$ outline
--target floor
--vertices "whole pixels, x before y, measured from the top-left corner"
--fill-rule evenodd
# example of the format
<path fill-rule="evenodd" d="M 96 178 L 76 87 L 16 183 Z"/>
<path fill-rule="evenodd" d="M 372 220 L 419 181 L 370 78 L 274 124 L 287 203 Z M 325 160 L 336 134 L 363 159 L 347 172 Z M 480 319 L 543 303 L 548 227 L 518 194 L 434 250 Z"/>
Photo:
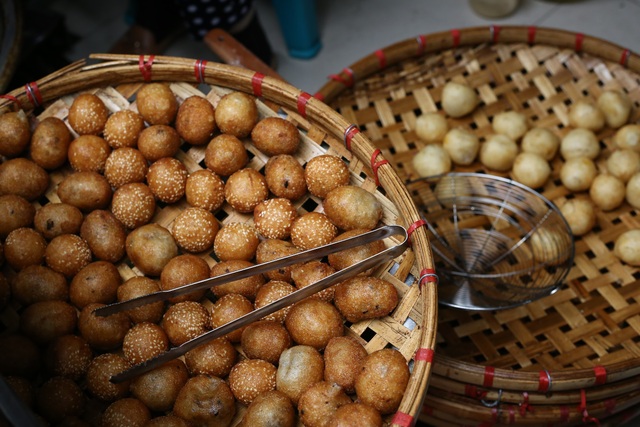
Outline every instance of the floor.
<path fill-rule="evenodd" d="M 504 19 L 485 19 L 475 14 L 464 0 L 394 0 L 320 0 L 316 2 L 316 13 L 322 48 L 313 59 L 297 59 L 290 56 L 271 0 L 255 0 L 259 16 L 277 57 L 279 73 L 293 85 L 312 94 L 326 82 L 329 75 L 336 73 L 357 60 L 387 45 L 423 34 L 457 28 L 494 24 L 505 25 L 531 25 L 564 29 L 603 38 L 636 52 L 640 52 L 640 0 L 580 0 L 566 1 L 520 0 L 520 5 L 512 15 Z M 28 0 L 44 7 L 49 7 L 63 14 L 68 30 L 80 38 L 65 52 L 68 60 L 83 58 L 94 52 L 106 52 L 110 46 L 127 28 L 125 17 L 129 0 L 92 1 L 84 0 Z M 207 47 L 185 35 L 172 44 L 166 54 L 176 56 L 212 60 L 217 59 Z"/>

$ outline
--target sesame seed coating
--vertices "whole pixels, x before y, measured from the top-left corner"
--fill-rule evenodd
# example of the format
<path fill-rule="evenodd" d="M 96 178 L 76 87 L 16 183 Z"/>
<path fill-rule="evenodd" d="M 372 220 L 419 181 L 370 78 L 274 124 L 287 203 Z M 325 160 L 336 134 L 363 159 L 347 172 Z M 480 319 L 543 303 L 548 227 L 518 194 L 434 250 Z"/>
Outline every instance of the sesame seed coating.
<path fill-rule="evenodd" d="M 112 200 L 111 210 L 115 217 L 129 229 L 134 229 L 150 222 L 155 212 L 156 204 L 154 196 L 150 188 L 142 182 L 126 184 L 120 187 L 114 192 Z"/>
<path fill-rule="evenodd" d="M 314 195 L 320 198 L 324 198 L 328 192 L 335 188 L 349 183 L 349 170 L 346 164 L 339 157 L 332 155 L 326 154 L 315 157 L 308 161 L 305 167 L 305 178 L 309 192 Z"/>
<path fill-rule="evenodd" d="M 224 204 L 224 181 L 214 172 L 207 169 L 203 169 L 189 174 L 186 182 L 185 195 L 187 202 L 194 207 L 199 207 L 213 212 L 219 209 Z"/>
<path fill-rule="evenodd" d="M 147 175 L 147 182 L 155 197 L 161 201 L 167 203 L 174 203 L 181 199 L 185 194 L 188 171 L 181 161 L 172 157 L 165 157 L 155 162 L 149 167 Z"/>
<path fill-rule="evenodd" d="M 135 325 L 128 331 L 123 340 L 122 348 L 125 359 L 132 364 L 138 364 L 150 359 L 160 354 L 168 349 L 169 343 L 168 337 L 163 329 L 155 323 L 143 322 Z"/>
<path fill-rule="evenodd" d="M 257 247 L 260 242 L 256 228 L 250 224 L 237 222 L 233 222 L 223 226 L 216 236 L 214 243 L 214 251 L 217 257 L 222 261 L 231 260 L 244 260 L 248 261 L 254 258 Z"/>
<path fill-rule="evenodd" d="M 79 135 L 89 134 L 98 135 L 103 131 L 108 118 L 109 112 L 101 99 L 96 95 L 88 93 L 82 93 L 75 98 L 69 110 L 68 118 L 69 124 Z"/>
<path fill-rule="evenodd" d="M 266 199 L 254 208 L 254 223 L 256 228 L 261 235 L 268 239 L 287 239 L 290 234 L 293 221 L 298 217 L 298 213 L 289 199 L 282 198 Z"/>
<path fill-rule="evenodd" d="M 111 152 L 105 163 L 104 175 L 112 187 L 117 188 L 125 184 L 135 182 L 143 182 L 146 176 L 148 168 L 147 162 L 143 155 L 137 149 L 129 147 L 122 147 Z"/>
<path fill-rule="evenodd" d="M 295 291 L 297 289 L 292 285 L 284 281 L 272 280 L 261 287 L 256 295 L 255 304 L 255 309 L 260 308 L 288 295 Z M 264 317 L 263 319 L 275 321 L 283 323 L 292 306 L 284 308 Z"/>
<path fill-rule="evenodd" d="M 322 245 L 330 243 L 332 239 L 336 237 L 338 229 L 325 214 L 318 212 L 309 212 L 298 217 L 293 223 L 291 229 L 291 240 L 295 246 L 303 250 L 311 249 Z"/>
<path fill-rule="evenodd" d="M 91 363 L 87 371 L 86 379 L 87 389 L 92 395 L 104 401 L 109 402 L 123 397 L 128 393 L 130 381 L 126 381 L 116 384 L 110 381 L 111 376 L 118 374 L 131 367 L 131 364 L 123 357 L 113 353 L 104 353 L 94 358 Z"/>
<path fill-rule="evenodd" d="M 131 110 L 121 110 L 112 114 L 107 120 L 103 132 L 104 138 L 112 148 L 131 147 L 135 147 L 140 133 L 144 128 L 144 120 L 141 115 Z"/>
<path fill-rule="evenodd" d="M 184 210 L 177 216 L 172 224 L 172 233 L 178 245 L 183 249 L 189 252 L 198 253 L 203 252 L 209 249 L 213 246 L 215 237 L 219 229 L 219 225 L 216 219 L 211 212 L 202 208 L 195 207 L 191 207 Z"/>
<path fill-rule="evenodd" d="M 86 241 L 79 236 L 72 234 L 63 234 L 52 239 L 47 246 L 45 253 L 45 263 L 52 269 L 64 275 L 69 278 L 73 276 L 84 267 L 91 262 L 92 256 L 90 249 Z"/>
<path fill-rule="evenodd" d="M 199 303 L 194 301 L 184 301 L 173 305 L 167 310 L 163 317 L 161 325 L 170 341 L 173 345 L 177 346 L 204 333 L 211 328 L 211 318 L 206 308 Z"/>
<path fill-rule="evenodd" d="M 231 389 L 236 399 L 248 406 L 260 393 L 276 389 L 276 376 L 277 370 L 274 365 L 266 361 L 259 359 L 245 359 L 236 364 L 231 370 L 228 380 Z"/>

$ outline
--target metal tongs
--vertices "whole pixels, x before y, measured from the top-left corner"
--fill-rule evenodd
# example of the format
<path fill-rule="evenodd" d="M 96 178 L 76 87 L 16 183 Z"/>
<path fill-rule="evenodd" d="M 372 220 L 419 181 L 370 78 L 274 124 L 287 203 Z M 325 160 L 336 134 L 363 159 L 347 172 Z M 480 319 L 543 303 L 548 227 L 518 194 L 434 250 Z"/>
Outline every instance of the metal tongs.
<path fill-rule="evenodd" d="M 111 377 L 112 383 L 121 383 L 153 369 L 184 354 L 202 344 L 225 335 L 312 295 L 334 284 L 339 280 L 343 280 L 396 257 L 403 253 L 409 245 L 409 237 L 405 228 L 397 225 L 388 225 L 349 238 L 267 262 L 229 273 L 209 278 L 169 290 L 153 293 L 129 300 L 104 306 L 93 311 L 98 316 L 106 316 L 154 302 L 161 301 L 198 290 L 205 289 L 291 265 L 321 258 L 330 254 L 396 235 L 401 236 L 401 242 L 361 261 L 328 276 L 310 285 L 295 291 L 290 294 L 190 340 L 159 355 Z"/>

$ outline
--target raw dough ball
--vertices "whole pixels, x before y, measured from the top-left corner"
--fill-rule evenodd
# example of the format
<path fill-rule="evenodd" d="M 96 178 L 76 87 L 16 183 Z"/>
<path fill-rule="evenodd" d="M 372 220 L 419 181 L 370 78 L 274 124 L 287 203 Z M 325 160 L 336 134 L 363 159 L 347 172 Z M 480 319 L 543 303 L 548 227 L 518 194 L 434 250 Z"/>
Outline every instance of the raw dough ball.
<path fill-rule="evenodd" d="M 423 114 L 416 119 L 415 130 L 417 136 L 422 140 L 429 143 L 434 142 L 439 142 L 443 140 L 448 130 L 448 124 L 445 117 L 441 114 L 434 112 Z"/>
<path fill-rule="evenodd" d="M 606 163 L 608 172 L 626 183 L 636 172 L 640 171 L 640 153 L 631 149 L 620 149 L 612 152 Z"/>
<path fill-rule="evenodd" d="M 525 135 L 529 128 L 527 117 L 522 113 L 514 111 L 504 111 L 506 112 L 501 112 L 495 115 L 492 122 L 493 129 L 496 133 L 505 135 L 516 141 Z"/>
<path fill-rule="evenodd" d="M 623 181 L 613 175 L 607 174 L 600 174 L 594 179 L 590 188 L 589 195 L 598 208 L 604 211 L 610 211 L 620 206 L 625 198 L 625 185 Z"/>
<path fill-rule="evenodd" d="M 614 252 L 617 257 L 627 264 L 634 266 L 640 266 L 640 229 L 633 229 L 625 232 L 616 239 L 614 247 Z"/>
<path fill-rule="evenodd" d="M 488 137 L 486 141 L 481 145 L 479 159 L 482 164 L 488 168 L 496 171 L 505 172 L 511 169 L 518 153 L 518 147 L 514 140 L 505 135 L 495 134 Z"/>
<path fill-rule="evenodd" d="M 614 135 L 613 140 L 618 148 L 623 149 L 627 148 L 632 149 L 636 151 L 640 151 L 640 124 L 629 124 L 620 128 Z"/>
<path fill-rule="evenodd" d="M 581 198 L 579 199 L 576 198 L 567 200 L 560 209 L 571 229 L 572 233 L 576 236 L 581 236 L 588 233 L 595 226 L 596 220 L 595 210 L 593 204 L 590 199 Z"/>
<path fill-rule="evenodd" d="M 517 155 L 512 168 L 512 175 L 515 180 L 531 188 L 538 188 L 544 186 L 548 179 L 551 173 L 551 168 L 549 164 L 544 158 L 537 154 L 523 152 Z"/>
<path fill-rule="evenodd" d="M 556 134 L 547 128 L 531 128 L 523 137 L 521 143 L 522 151 L 539 154 L 548 161 L 551 161 L 555 156 L 560 145 L 560 140 Z"/>
<path fill-rule="evenodd" d="M 585 100 L 579 100 L 570 106 L 568 116 L 570 125 L 575 128 L 582 128 L 594 131 L 599 131 L 605 126 L 605 117 L 603 113 L 595 103 Z"/>
<path fill-rule="evenodd" d="M 600 152 L 600 145 L 598 139 L 592 130 L 582 128 L 578 128 L 570 131 L 562 138 L 560 148 L 560 153 L 565 160 L 575 157 L 587 157 L 593 160 L 599 156 Z"/>
<path fill-rule="evenodd" d="M 626 194 L 625 196 L 628 203 L 635 208 L 640 209 L 640 172 L 633 175 L 629 180 L 626 185 Z"/>
<path fill-rule="evenodd" d="M 470 113 L 475 109 L 479 102 L 479 98 L 474 89 L 467 85 L 454 82 L 448 82 L 444 87 L 442 93 L 442 107 L 447 114 L 452 117 L 457 118 L 464 116 Z"/>
<path fill-rule="evenodd" d="M 628 121 L 631 110 L 632 103 L 628 95 L 624 92 L 612 90 L 607 90 L 598 97 L 597 105 L 604 115 L 606 124 L 612 128 L 618 128 L 624 125 Z"/>
<path fill-rule="evenodd" d="M 591 186 L 591 184 L 598 173 L 595 163 L 590 159 L 586 157 L 575 157 L 567 160 L 562 166 L 560 172 L 560 177 L 564 186 L 571 191 L 577 192 L 588 190 Z"/>
<path fill-rule="evenodd" d="M 423 177 L 438 175 L 449 172 L 451 169 L 452 162 L 448 152 L 444 149 L 442 145 L 436 144 L 429 144 L 419 150 L 417 154 L 413 158 L 413 166 L 418 176 Z"/>
<path fill-rule="evenodd" d="M 479 138 L 474 133 L 462 128 L 456 128 L 448 131 L 444 137 L 443 143 L 443 147 L 446 151 L 453 162 L 457 165 L 469 165 L 474 162 L 478 153 L 480 146 Z"/>

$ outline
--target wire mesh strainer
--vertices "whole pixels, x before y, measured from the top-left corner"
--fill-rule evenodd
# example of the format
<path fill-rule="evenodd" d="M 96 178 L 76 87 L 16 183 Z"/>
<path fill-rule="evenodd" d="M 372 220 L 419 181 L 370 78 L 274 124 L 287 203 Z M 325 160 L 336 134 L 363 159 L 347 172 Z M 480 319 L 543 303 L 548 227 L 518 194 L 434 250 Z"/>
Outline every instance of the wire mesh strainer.
<path fill-rule="evenodd" d="M 573 263 L 574 243 L 569 226 L 556 206 L 539 193 L 513 180 L 482 173 L 452 173 L 444 175 L 424 178 L 408 183 L 409 191 L 428 224 L 437 270 L 440 278 L 439 297 L 441 303 L 458 308 L 481 310 L 503 309 L 523 304 L 553 293 L 561 286 Z"/>

